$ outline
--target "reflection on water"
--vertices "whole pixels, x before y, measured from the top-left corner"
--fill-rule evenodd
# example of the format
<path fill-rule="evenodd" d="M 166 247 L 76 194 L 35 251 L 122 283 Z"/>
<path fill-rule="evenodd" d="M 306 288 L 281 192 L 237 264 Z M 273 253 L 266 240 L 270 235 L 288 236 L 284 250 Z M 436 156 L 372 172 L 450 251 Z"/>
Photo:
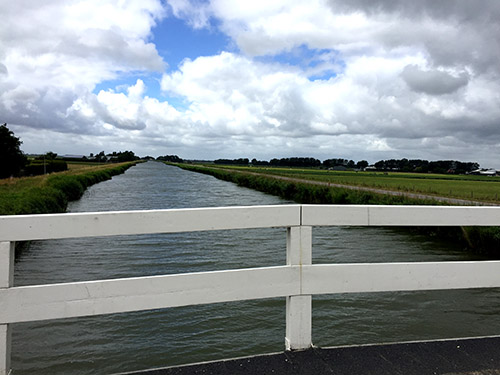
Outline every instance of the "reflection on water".
<path fill-rule="evenodd" d="M 237 302 L 42 322 L 14 324 L 12 364 L 16 374 L 104 374 L 261 353 L 281 351 L 284 347 L 285 301 L 281 299 Z M 249 267 L 285 264 L 285 229 L 265 229 L 107 237 L 33 242 L 15 262 L 15 285 L 27 285 Z M 317 296 L 313 297 L 313 342 L 319 346 L 500 334 L 500 296 L 497 290 L 410 292 Z M 248 189 L 204 175 L 193 173 L 158 163 L 150 162 L 129 169 L 125 174 L 91 187 L 80 200 L 71 204 L 68 210 L 74 212 L 292 203 Z M 327 227 L 313 229 L 313 263 L 466 260 L 474 258 L 450 245 L 424 236 L 386 228 Z"/>

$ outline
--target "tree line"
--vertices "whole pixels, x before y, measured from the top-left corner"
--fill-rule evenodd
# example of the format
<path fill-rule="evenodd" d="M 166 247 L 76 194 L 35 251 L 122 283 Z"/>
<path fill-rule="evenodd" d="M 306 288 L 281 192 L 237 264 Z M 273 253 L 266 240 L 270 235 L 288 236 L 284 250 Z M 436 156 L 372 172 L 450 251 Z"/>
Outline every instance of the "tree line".
<path fill-rule="evenodd" d="M 452 160 L 448 160 L 430 161 L 418 159 L 409 160 L 407 159 L 391 159 L 389 160 L 382 160 L 375 163 L 374 166 L 377 170 L 386 170 L 406 172 L 425 173 L 436 173 L 441 174 L 445 173 L 454 174 L 466 174 L 478 169 L 480 165 L 475 162 L 463 162 Z"/>
<path fill-rule="evenodd" d="M 274 158 L 268 161 L 253 159 L 251 161 L 247 158 L 229 159 L 220 159 L 214 160 L 214 164 L 229 165 L 244 165 L 263 166 L 286 167 L 302 167 L 311 168 L 311 167 L 331 169 L 365 170 L 367 169 L 377 171 L 394 171 L 420 173 L 435 173 L 464 174 L 469 173 L 479 168 L 479 163 L 475 162 L 462 162 L 454 160 L 445 160 L 431 161 L 419 159 L 395 159 L 381 160 L 371 165 L 365 160 L 354 162 L 353 160 L 338 158 L 327 159 L 323 161 L 310 157 L 291 157 L 278 159 Z"/>
<path fill-rule="evenodd" d="M 55 152 L 48 152 L 43 155 L 40 155 L 33 158 L 28 158 L 20 149 L 22 142 L 19 137 L 16 137 L 13 132 L 5 124 L 0 125 L 0 178 L 5 178 L 13 176 L 30 176 L 67 170 L 67 161 L 106 162 L 122 162 L 133 161 L 141 159 L 131 151 L 115 152 L 107 154 L 102 151 L 94 155 L 92 152 L 89 156 L 60 157 Z"/>
<path fill-rule="evenodd" d="M 128 151 L 121 151 L 117 152 L 115 151 L 111 153 L 106 154 L 102 151 L 96 154 L 90 153 L 88 157 L 84 156 L 79 160 L 83 161 L 103 163 L 106 162 L 117 162 L 115 163 L 123 162 L 139 160 L 141 157 L 136 156 L 134 152 L 126 150 Z"/>
<path fill-rule="evenodd" d="M 441 173 L 464 174 L 479 169 L 479 163 L 473 162 L 463 162 L 452 160 L 429 161 L 418 159 L 397 159 L 381 160 L 370 166 L 366 160 L 356 161 L 340 158 L 327 159 L 323 161 L 312 157 L 290 157 L 280 159 L 274 158 L 269 161 L 245 158 L 231 159 L 218 159 L 214 161 L 215 164 L 236 165 L 270 166 L 279 167 L 310 167 L 332 169 L 366 170 L 410 172 L 421 173 Z M 133 151 L 114 152 L 106 154 L 102 151 L 96 154 L 90 153 L 90 156 L 63 158 L 57 158 L 57 154 L 49 152 L 32 160 L 28 159 L 20 149 L 22 142 L 12 131 L 8 129 L 7 124 L 2 124 L 0 128 L 0 179 L 12 176 L 43 174 L 67 169 L 66 161 L 111 162 L 123 162 L 139 160 Z M 176 155 L 158 156 L 156 160 L 180 163 L 185 161 Z M 153 159 L 151 156 L 145 159 Z"/>

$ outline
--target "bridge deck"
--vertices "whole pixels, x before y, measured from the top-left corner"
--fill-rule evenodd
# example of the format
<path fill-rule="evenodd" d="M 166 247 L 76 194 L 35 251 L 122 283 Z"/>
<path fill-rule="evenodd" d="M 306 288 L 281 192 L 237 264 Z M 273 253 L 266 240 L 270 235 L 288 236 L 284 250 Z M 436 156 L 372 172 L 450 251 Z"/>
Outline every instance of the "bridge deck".
<path fill-rule="evenodd" d="M 392 375 L 396 374 L 413 375 L 438 374 L 443 375 L 500 375 L 500 336 L 493 337 L 436 341 L 327 348 L 322 349 L 316 348 L 303 351 L 287 352 L 181 366 L 130 373 L 136 375 L 236 374 L 258 374 L 293 375 L 297 374 L 306 375 L 312 374 L 361 375 L 367 374 L 374 375 Z"/>

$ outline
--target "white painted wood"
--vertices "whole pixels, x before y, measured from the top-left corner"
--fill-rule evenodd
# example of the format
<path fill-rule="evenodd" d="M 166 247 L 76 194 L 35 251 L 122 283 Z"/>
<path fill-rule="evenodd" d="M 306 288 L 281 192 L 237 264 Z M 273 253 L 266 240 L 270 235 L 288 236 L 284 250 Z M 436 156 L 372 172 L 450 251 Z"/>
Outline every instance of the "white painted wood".
<path fill-rule="evenodd" d="M 7 288 L 13 285 L 14 269 L 14 254 L 15 242 L 7 242 L 0 242 L 0 288 Z"/>
<path fill-rule="evenodd" d="M 230 207 L 120 212 L 82 213 L 36 215 L 0 216 L 0 241 L 13 241 L 95 236 L 106 236 L 128 234 L 163 233 L 194 231 L 274 227 L 329 225 L 468 225 L 500 225 L 500 207 L 457 207 L 435 206 L 360 206 L 338 205 L 282 205 L 276 206 Z"/>
<path fill-rule="evenodd" d="M 312 265 L 312 226 L 338 225 L 381 226 L 439 225 L 452 226 L 469 225 L 473 226 L 500 225 L 500 207 L 389 206 L 282 205 L 276 206 L 233 207 L 44 215 L 0 216 L 0 245 L 0 375 L 6 374 L 9 368 L 11 323 L 115 313 L 201 304 L 286 296 L 286 348 L 291 350 L 311 347 L 311 295 L 319 294 L 446 289 L 500 287 L 500 262 L 457 262 Z M 14 242 L 8 241 L 116 235 L 236 229 L 287 227 L 287 266 L 135 278 L 20 287 L 13 287 Z"/>
<path fill-rule="evenodd" d="M 415 263 L 383 263 L 361 264 L 326 264 L 306 266 L 302 267 L 302 294 L 324 294 L 395 291 L 426 290 L 451 289 L 484 288 L 500 287 L 500 261 L 482 261 L 480 262 L 437 262 Z"/>
<path fill-rule="evenodd" d="M 303 295 L 301 288 L 299 289 L 300 295 L 288 295 L 286 299 L 286 323 L 285 346 L 287 350 L 298 350 L 310 348 L 312 345 L 312 299 L 311 295 Z M 299 287 L 302 285 L 302 276 L 301 274 L 303 265 L 310 265 L 312 261 L 312 228 L 308 226 L 302 226 L 300 227 L 292 227 L 287 229 L 287 265 L 294 267 L 298 267 Z"/>
<path fill-rule="evenodd" d="M 417 206 L 413 207 L 409 206 L 371 206 L 369 209 L 369 225 L 400 226 L 400 225 L 409 226 L 496 226 L 500 225 L 500 207 L 444 206 Z"/>
<path fill-rule="evenodd" d="M 86 282 L 18 287 L 0 290 L 0 323 L 13 323 L 124 312 L 233 301 L 287 296 L 300 294 L 299 271 L 298 267 L 279 266 L 273 267 L 183 274 Z"/>
<path fill-rule="evenodd" d="M 7 324 L 0 324 L 0 375 L 7 375 L 10 373 L 11 359 L 11 326 Z"/>
<path fill-rule="evenodd" d="M 342 205 L 302 205 L 302 225 L 320 226 L 341 225 L 380 226 L 500 226 L 500 207 L 444 206 L 400 206 L 366 205 L 362 206 Z"/>
<path fill-rule="evenodd" d="M 13 286 L 14 268 L 14 256 L 15 242 L 0 242 L 0 291 L 7 290 L 6 288 Z M 9 324 L 0 324 L 0 375 L 6 375 L 10 373 L 11 349 L 11 337 L 12 329 Z"/>
<path fill-rule="evenodd" d="M 355 205 L 302 205 L 302 225 L 319 226 L 353 225 L 365 226 L 369 224 L 368 219 L 368 212 L 369 206 Z"/>
<path fill-rule="evenodd" d="M 286 322 L 285 345 L 286 350 L 300 350 L 310 348 L 312 345 L 312 299 L 311 295 L 301 295 L 299 296 L 290 296 L 286 298 Z"/>
<path fill-rule="evenodd" d="M 287 250 L 286 257 L 287 261 L 287 265 L 294 265 L 311 264 L 312 260 L 312 227 L 298 227 L 291 227 L 287 228 L 286 248 Z"/>
<path fill-rule="evenodd" d="M 156 233 L 167 233 L 191 231 L 201 231 L 233 229 L 281 227 L 300 225 L 300 205 L 281 205 L 277 206 L 228 207 L 139 211 L 84 213 L 37 215 L 0 216 L 0 241 L 13 241 L 98 236 Z"/>

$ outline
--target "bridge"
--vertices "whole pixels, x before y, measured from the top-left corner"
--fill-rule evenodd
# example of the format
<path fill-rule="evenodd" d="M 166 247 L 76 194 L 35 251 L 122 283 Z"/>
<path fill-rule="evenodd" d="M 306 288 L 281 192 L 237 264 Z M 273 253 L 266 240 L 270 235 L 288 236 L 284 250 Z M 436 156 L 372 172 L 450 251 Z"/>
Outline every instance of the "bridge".
<path fill-rule="evenodd" d="M 16 323 L 176 307 L 182 306 L 278 297 L 286 297 L 285 359 L 308 354 L 317 357 L 322 351 L 312 346 L 312 296 L 319 294 L 485 288 L 500 288 L 500 261 L 327 264 L 312 264 L 312 227 L 320 226 L 500 226 L 500 207 L 426 206 L 314 205 L 278 205 L 271 206 L 231 207 L 38 215 L 0 216 L 0 375 L 10 374 L 11 338 L 12 324 Z M 286 228 L 286 264 L 279 266 L 93 281 L 16 287 L 13 278 L 15 241 L 22 241 L 85 237 L 159 233 L 167 233 L 277 227 Z M 489 340 L 479 340 L 477 353 L 482 353 Z M 500 374 L 498 369 L 489 369 L 482 373 Z"/>

